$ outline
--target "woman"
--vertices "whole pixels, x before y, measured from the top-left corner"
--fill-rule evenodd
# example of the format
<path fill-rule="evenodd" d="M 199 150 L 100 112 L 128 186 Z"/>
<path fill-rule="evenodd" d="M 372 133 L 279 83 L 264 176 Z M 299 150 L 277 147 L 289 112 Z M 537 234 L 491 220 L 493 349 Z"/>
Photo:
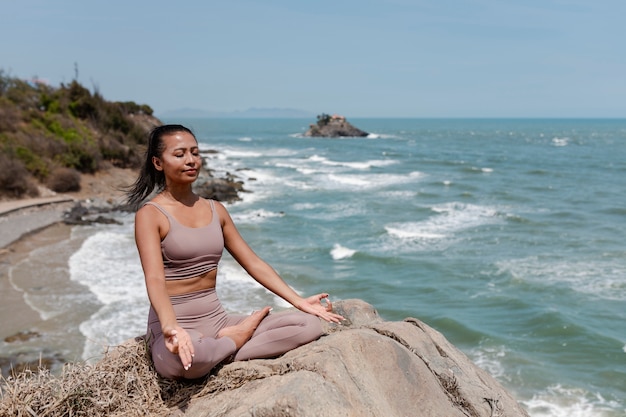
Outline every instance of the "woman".
<path fill-rule="evenodd" d="M 290 288 L 275 271 L 250 248 L 239 233 L 225 207 L 219 202 L 201 198 L 192 191 L 192 183 L 196 180 L 202 163 L 196 138 L 188 128 L 180 125 L 163 125 L 151 131 L 145 162 L 138 178 L 128 193 L 128 202 L 137 208 L 157 187 L 158 194 L 137 211 L 135 219 L 135 237 L 151 305 L 148 321 L 149 344 L 156 370 L 162 377 L 193 379 L 205 376 L 221 361 L 274 357 L 318 338 L 323 334 L 319 318 L 338 323 L 344 317 L 334 314 L 326 292 L 304 299 Z M 256 281 L 300 310 L 270 315 L 270 306 L 246 316 L 227 315 L 215 293 L 217 266 L 224 247 Z"/>

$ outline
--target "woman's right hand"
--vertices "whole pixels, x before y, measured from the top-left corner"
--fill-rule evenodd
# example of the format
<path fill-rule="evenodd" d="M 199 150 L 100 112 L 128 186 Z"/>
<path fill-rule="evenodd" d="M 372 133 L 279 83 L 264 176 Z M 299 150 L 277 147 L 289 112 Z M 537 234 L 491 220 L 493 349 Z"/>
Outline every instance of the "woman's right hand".
<path fill-rule="evenodd" d="M 194 354 L 194 348 L 190 337 L 186 330 L 178 326 L 168 328 L 164 328 L 163 333 L 166 347 L 171 353 L 178 354 L 185 370 L 187 370 L 191 367 Z"/>

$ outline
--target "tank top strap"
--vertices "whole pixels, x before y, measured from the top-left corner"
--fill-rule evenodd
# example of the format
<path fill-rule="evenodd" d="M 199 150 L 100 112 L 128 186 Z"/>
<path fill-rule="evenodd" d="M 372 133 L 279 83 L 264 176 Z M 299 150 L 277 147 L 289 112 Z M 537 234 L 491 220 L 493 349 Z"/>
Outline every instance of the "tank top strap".
<path fill-rule="evenodd" d="M 160 211 L 167 217 L 170 222 L 170 224 L 172 219 L 173 219 L 169 212 L 168 212 L 162 207 L 158 204 L 150 201 L 151 202 L 146 202 L 145 205 L 151 205 L 158 209 Z"/>

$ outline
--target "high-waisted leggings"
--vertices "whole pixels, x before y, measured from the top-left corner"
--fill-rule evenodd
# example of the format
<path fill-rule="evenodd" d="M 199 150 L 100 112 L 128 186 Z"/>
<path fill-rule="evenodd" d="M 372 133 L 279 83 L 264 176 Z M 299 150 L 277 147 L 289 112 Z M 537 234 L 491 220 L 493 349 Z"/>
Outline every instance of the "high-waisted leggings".
<path fill-rule="evenodd" d="M 237 350 L 234 341 L 228 337 L 216 338 L 221 329 L 238 324 L 248 316 L 242 315 L 227 315 L 213 288 L 205 291 L 170 297 L 177 319 L 178 325 L 187 331 L 191 338 L 195 350 L 191 368 L 185 370 L 178 354 L 173 354 L 166 348 L 160 322 L 153 308 L 150 308 L 148 323 L 148 337 L 151 354 L 157 372 L 165 378 L 178 379 L 193 379 L 205 376 L 218 364 L 233 355 L 236 361 L 249 359 L 274 357 L 319 338 L 323 332 L 319 317 L 299 311 L 283 312 L 266 316 L 260 323 L 250 340 Z"/>

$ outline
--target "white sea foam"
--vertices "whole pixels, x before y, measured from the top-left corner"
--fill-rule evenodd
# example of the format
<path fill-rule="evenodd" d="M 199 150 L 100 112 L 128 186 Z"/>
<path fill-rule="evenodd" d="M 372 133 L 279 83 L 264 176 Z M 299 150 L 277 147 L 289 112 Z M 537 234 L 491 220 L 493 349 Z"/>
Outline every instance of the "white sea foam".
<path fill-rule="evenodd" d="M 305 168 L 301 167 L 296 169 L 298 170 L 297 171 L 304 175 L 309 176 L 314 174 L 318 172 L 318 170 L 309 168 Z"/>
<path fill-rule="evenodd" d="M 327 158 L 318 155 L 314 155 L 307 159 L 311 162 L 318 163 L 325 165 L 337 167 L 343 167 L 352 169 L 363 170 L 367 170 L 373 167 L 384 167 L 397 164 L 399 163 L 399 161 L 390 159 L 384 160 L 377 160 L 355 161 L 350 162 L 348 161 L 334 161 Z"/>
<path fill-rule="evenodd" d="M 292 209 L 300 211 L 301 210 L 311 210 L 324 207 L 326 205 L 324 205 L 320 203 L 304 202 L 302 203 L 297 203 L 292 205 Z"/>
<path fill-rule="evenodd" d="M 339 244 L 334 244 L 333 248 L 330 252 L 331 256 L 334 260 L 339 260 L 349 258 L 353 256 L 356 252 L 356 250 L 350 249 Z"/>
<path fill-rule="evenodd" d="M 362 215 L 366 212 L 366 208 L 358 201 L 338 201 L 333 203 L 321 204 L 314 207 L 319 208 L 312 213 L 307 213 L 307 218 L 312 219 L 319 219 L 327 221 L 336 220 L 353 217 L 353 216 Z"/>
<path fill-rule="evenodd" d="M 543 283 L 565 283 L 573 290 L 578 292 L 592 295 L 604 299 L 622 301 L 626 300 L 626 265 L 622 259 L 612 259 L 600 260 L 596 258 L 585 260 L 584 256 L 578 260 L 566 259 L 551 259 L 544 257 L 540 259 L 534 256 L 520 259 L 514 259 L 498 262 L 499 271 L 507 271 L 517 278 L 522 280 Z"/>
<path fill-rule="evenodd" d="M 331 174 L 327 176 L 328 181 L 322 181 L 323 185 L 328 188 L 335 189 L 342 189 L 347 187 L 352 190 L 355 188 L 360 189 L 367 189 L 387 187 L 393 185 L 410 183 L 421 179 L 424 175 L 422 172 L 414 171 L 406 175 L 398 174 L 362 174 L 358 175 L 352 174 Z"/>
<path fill-rule="evenodd" d="M 473 172 L 492 173 L 493 171 L 493 169 L 488 167 L 477 167 L 473 166 L 470 168 L 469 169 Z"/>
<path fill-rule="evenodd" d="M 416 240 L 414 241 L 441 239 L 454 237 L 456 233 L 462 230 L 478 227 L 487 224 L 491 224 L 503 221 L 498 215 L 498 211 L 493 207 L 459 203 L 453 202 L 435 206 L 430 209 L 437 214 L 423 221 L 416 222 L 393 223 L 384 227 L 390 235 L 403 240 Z"/>
<path fill-rule="evenodd" d="M 236 224 L 253 223 L 258 223 L 262 222 L 266 219 L 271 218 L 280 217 L 284 216 L 284 213 L 278 213 L 269 211 L 262 209 L 255 210 L 233 214 L 231 216 Z"/>
<path fill-rule="evenodd" d="M 258 158 L 266 154 L 265 153 L 257 152 L 249 150 L 243 149 L 239 149 L 231 148 L 229 149 L 224 149 L 221 151 L 226 157 L 230 159 L 243 158 Z"/>
<path fill-rule="evenodd" d="M 70 278 L 88 287 L 103 305 L 98 311 L 79 326 L 87 340 L 83 354 L 83 359 L 90 359 L 99 356 L 104 346 L 118 343 L 145 332 L 146 316 L 149 305 L 141 268 L 130 227 L 128 226 L 108 229 L 94 234 L 84 241 L 80 249 L 69 258 Z"/>
<path fill-rule="evenodd" d="M 549 387 L 544 391 L 534 395 L 531 399 L 521 401 L 525 406 L 529 413 L 533 417 L 601 417 L 609 415 L 618 415 L 613 413 L 615 409 L 619 409 L 619 404 L 613 401 L 608 401 L 599 393 L 592 393 L 580 388 L 566 387 L 557 384 Z"/>
<path fill-rule="evenodd" d="M 417 191 L 409 190 L 390 190 L 388 191 L 382 191 L 378 194 L 382 197 L 387 198 L 393 200 L 397 200 L 401 199 L 410 200 L 414 199 L 419 193 Z"/>
<path fill-rule="evenodd" d="M 555 137 L 552 140 L 552 145 L 556 147 L 563 147 L 568 145 L 570 140 L 570 138 L 566 137 L 563 138 Z"/>
<path fill-rule="evenodd" d="M 471 350 L 469 355 L 477 366 L 486 371 L 492 376 L 500 381 L 507 380 L 505 369 L 502 363 L 503 359 L 507 356 L 508 350 L 506 347 L 501 345 L 502 346 L 495 346 L 489 347 L 481 346 Z"/>

